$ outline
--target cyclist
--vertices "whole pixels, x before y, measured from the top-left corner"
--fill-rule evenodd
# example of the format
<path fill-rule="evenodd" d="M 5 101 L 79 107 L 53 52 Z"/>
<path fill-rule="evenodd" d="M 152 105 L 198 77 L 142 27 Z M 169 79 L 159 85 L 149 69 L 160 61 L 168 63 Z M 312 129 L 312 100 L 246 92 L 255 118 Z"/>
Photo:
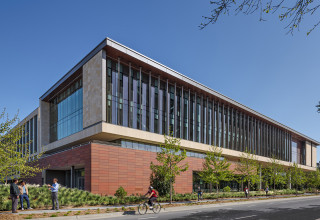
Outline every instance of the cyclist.
<path fill-rule="evenodd" d="M 147 193 L 146 192 L 145 196 L 149 195 L 148 197 L 149 199 L 148 204 L 150 205 L 150 209 L 153 209 L 153 202 L 154 202 L 156 201 L 158 196 L 157 195 L 156 191 L 154 190 L 152 186 L 150 186 Z"/>

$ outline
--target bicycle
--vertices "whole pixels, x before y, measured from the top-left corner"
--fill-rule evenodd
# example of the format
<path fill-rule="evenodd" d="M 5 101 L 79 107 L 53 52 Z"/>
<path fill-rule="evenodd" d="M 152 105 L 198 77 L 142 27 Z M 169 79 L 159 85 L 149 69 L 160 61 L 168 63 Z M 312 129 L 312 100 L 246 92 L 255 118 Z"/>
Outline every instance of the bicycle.
<path fill-rule="evenodd" d="M 140 215 L 142 215 L 146 214 L 147 210 L 150 209 L 148 202 L 148 199 L 146 200 L 138 206 L 138 211 Z M 156 202 L 154 204 L 153 202 L 153 207 L 152 211 L 156 214 L 158 214 L 161 210 L 162 207 L 161 207 L 160 203 Z"/>

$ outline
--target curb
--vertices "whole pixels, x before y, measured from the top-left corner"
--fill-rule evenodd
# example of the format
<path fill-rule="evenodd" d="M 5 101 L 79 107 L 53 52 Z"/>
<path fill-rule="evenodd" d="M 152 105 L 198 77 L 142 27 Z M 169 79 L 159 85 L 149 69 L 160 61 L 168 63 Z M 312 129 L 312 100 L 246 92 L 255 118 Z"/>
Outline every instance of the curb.
<path fill-rule="evenodd" d="M 161 213 L 172 212 L 177 212 L 181 211 L 197 209 L 202 208 L 209 208 L 218 207 L 231 206 L 235 206 L 243 204 L 250 204 L 258 202 L 260 203 L 273 202 L 274 199 L 258 200 L 250 200 L 246 201 L 228 202 L 224 203 L 210 204 L 197 205 L 187 206 L 167 207 L 162 209 Z M 39 220 L 50 220 L 55 219 L 59 220 L 74 219 L 102 219 L 115 217 L 126 216 L 139 216 L 135 210 L 134 213 L 130 214 L 125 214 L 125 212 L 120 212 L 101 214 L 84 215 L 72 216 L 68 216 L 41 218 L 34 218 L 32 219 Z M 304 199 L 310 199 L 316 197 L 320 197 L 320 195 L 315 195 L 317 196 L 306 196 L 283 198 L 279 198 L 275 200 L 280 201 L 285 201 L 289 199 L 293 200 Z"/>
<path fill-rule="evenodd" d="M 59 220 L 72 219 L 93 219 L 91 218 L 100 219 L 109 218 L 122 216 L 125 214 L 122 212 L 118 212 L 114 213 L 98 214 L 87 215 L 71 216 L 69 216 L 54 217 L 42 218 L 33 218 L 31 219 L 38 220 L 50 220 L 55 219 Z"/>

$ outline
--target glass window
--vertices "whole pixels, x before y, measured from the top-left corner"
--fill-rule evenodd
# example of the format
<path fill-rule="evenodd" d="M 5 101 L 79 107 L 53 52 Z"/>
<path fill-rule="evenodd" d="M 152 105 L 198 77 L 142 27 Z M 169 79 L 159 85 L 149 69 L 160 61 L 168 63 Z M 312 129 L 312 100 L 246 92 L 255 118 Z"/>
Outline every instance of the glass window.
<path fill-rule="evenodd" d="M 37 128 L 37 116 L 38 115 L 34 116 L 34 121 L 33 119 L 34 123 L 34 152 L 37 152 L 38 151 L 37 136 L 38 129 Z"/>
<path fill-rule="evenodd" d="M 189 94 L 188 92 L 184 92 L 183 109 L 184 107 L 183 114 L 184 114 L 183 117 L 183 138 L 187 140 L 188 140 L 188 117 L 189 119 L 188 113 L 189 115 L 189 108 L 188 110 L 189 104 Z"/>
<path fill-rule="evenodd" d="M 159 124 L 160 122 L 159 129 L 159 134 L 166 134 L 166 110 L 167 106 L 166 99 L 167 101 L 166 94 L 166 83 L 162 81 L 160 83 L 159 97 L 160 101 L 159 112 Z"/>
<path fill-rule="evenodd" d="M 176 135 L 176 137 L 181 138 L 181 89 L 177 87 L 176 90 L 176 97 L 175 101 L 177 109 L 176 110 L 176 128 L 177 130 L 175 131 Z"/>
<path fill-rule="evenodd" d="M 128 127 L 129 123 L 128 124 L 129 108 L 129 87 L 128 89 L 129 83 L 129 67 L 121 64 L 120 67 L 121 80 L 120 81 L 120 91 L 121 91 L 120 95 L 119 104 L 119 108 L 122 107 L 122 109 L 119 109 L 119 112 L 122 112 L 122 121 L 121 125 Z"/>
<path fill-rule="evenodd" d="M 131 84 L 132 82 L 131 89 L 131 102 L 130 106 L 132 109 L 132 128 L 139 129 L 140 129 L 140 73 L 138 70 L 134 69 L 132 69 L 132 77 Z"/>
<path fill-rule="evenodd" d="M 208 120 L 207 119 L 208 123 L 208 131 L 207 138 L 208 136 L 207 140 L 208 140 L 207 144 L 211 145 L 213 144 L 212 139 L 212 102 L 209 102 L 208 105 L 208 116 L 207 114 Z"/>
<path fill-rule="evenodd" d="M 79 131 L 83 129 L 83 106 L 82 81 L 80 78 L 64 91 L 51 101 L 50 106 L 50 142 L 56 141 L 68 136 Z"/>
<path fill-rule="evenodd" d="M 174 134 L 175 131 L 174 130 L 175 111 L 175 87 L 173 85 L 169 85 L 169 100 L 170 98 L 169 103 L 169 132 Z"/>
<path fill-rule="evenodd" d="M 298 163 L 298 147 L 297 142 L 293 141 L 292 142 L 292 161 L 290 162 L 294 163 Z"/>
<path fill-rule="evenodd" d="M 30 138 L 29 140 L 30 133 L 29 124 L 30 124 L 28 120 L 25 126 L 26 126 L 25 132 L 26 130 L 25 134 L 26 134 L 25 138 L 26 142 L 25 143 L 27 144 L 26 148 L 29 154 L 30 152 L 30 142 L 29 144 Z"/>
<path fill-rule="evenodd" d="M 34 149 L 33 148 L 34 143 L 33 139 L 34 141 L 33 134 L 34 134 L 33 129 L 34 128 L 33 123 L 33 118 L 31 118 L 30 123 L 30 154 L 33 154 L 34 153 Z"/>
<path fill-rule="evenodd" d="M 141 94 L 142 98 L 141 109 L 141 114 L 142 112 L 141 119 L 142 125 L 141 129 L 145 131 L 149 131 L 149 75 L 143 73 L 142 76 L 142 81 Z"/>
<path fill-rule="evenodd" d="M 201 119 L 201 98 L 199 97 L 197 97 L 196 104 L 196 142 L 201 142 L 201 122 L 202 124 Z"/>
<path fill-rule="evenodd" d="M 112 123 L 112 90 L 112 62 L 111 60 L 107 60 L 107 85 L 106 83 L 107 89 L 107 121 L 108 123 Z"/>
<path fill-rule="evenodd" d="M 189 136 L 189 140 L 193 141 L 194 139 L 194 131 L 195 125 L 194 127 L 195 121 L 195 98 L 194 94 L 191 93 L 190 96 L 190 107 L 189 105 L 190 111 L 190 127 L 189 131 L 190 135 Z"/>
<path fill-rule="evenodd" d="M 150 126 L 151 126 L 150 129 L 151 132 L 159 133 L 158 124 L 159 117 L 158 98 L 158 79 L 157 79 L 153 77 L 151 79 L 151 89 L 150 93 L 151 97 L 151 104 L 150 102 L 151 107 L 150 120 L 151 121 Z"/>

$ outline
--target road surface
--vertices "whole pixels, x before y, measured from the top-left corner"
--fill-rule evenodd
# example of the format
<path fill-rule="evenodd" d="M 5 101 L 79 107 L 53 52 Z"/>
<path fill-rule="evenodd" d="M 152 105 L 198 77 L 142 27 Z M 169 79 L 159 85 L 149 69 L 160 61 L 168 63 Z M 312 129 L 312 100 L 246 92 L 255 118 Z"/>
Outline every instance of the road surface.
<path fill-rule="evenodd" d="M 189 206 L 168 208 L 158 214 L 154 214 L 150 211 L 144 215 L 125 215 L 117 217 L 112 217 L 113 219 L 120 220 L 174 220 L 197 219 L 206 220 L 204 219 L 216 220 L 220 219 L 233 220 L 257 220 L 255 219 L 290 220 L 311 220 L 320 219 L 320 196 L 314 196 L 310 197 L 301 197 L 285 199 L 263 200 L 257 200 L 245 202 L 229 203 L 210 205 Z M 91 219 L 99 219 L 94 217 Z"/>

